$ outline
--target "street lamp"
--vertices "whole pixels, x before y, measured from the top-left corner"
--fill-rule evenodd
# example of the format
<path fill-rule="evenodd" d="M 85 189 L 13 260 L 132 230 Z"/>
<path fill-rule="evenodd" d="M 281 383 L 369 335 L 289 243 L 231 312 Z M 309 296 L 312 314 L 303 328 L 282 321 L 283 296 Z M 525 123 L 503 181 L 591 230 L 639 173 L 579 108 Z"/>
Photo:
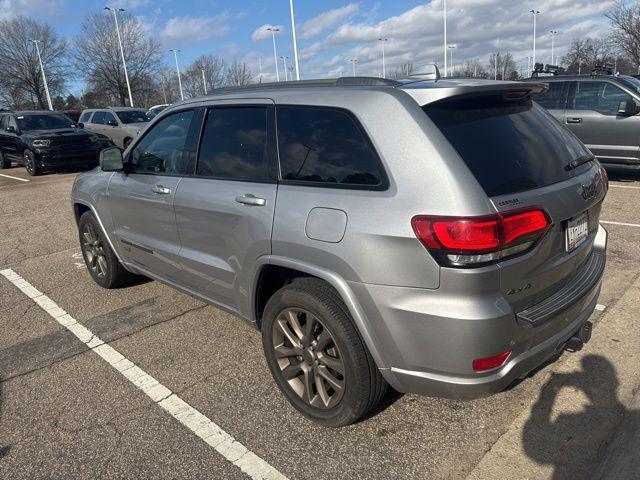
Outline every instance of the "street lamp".
<path fill-rule="evenodd" d="M 300 78 L 297 44 L 296 35 L 295 20 L 294 11 L 293 0 L 290 0 L 290 10 L 291 16 L 292 32 L 292 36 L 294 52 L 294 58 L 296 73 L 296 80 L 300 80 Z"/>
<path fill-rule="evenodd" d="M 280 57 L 283 61 L 285 76 L 285 81 L 288 81 L 287 64 L 286 60 L 290 57 L 286 56 L 280 56 Z"/>
<path fill-rule="evenodd" d="M 271 32 L 272 36 L 274 53 L 274 61 L 276 76 L 276 81 L 278 82 L 280 81 L 279 77 L 278 64 L 277 57 L 278 59 L 277 52 L 275 38 L 275 34 L 281 30 L 277 28 L 268 27 L 267 30 Z"/>
<path fill-rule="evenodd" d="M 124 12 L 125 10 L 121 8 L 113 8 L 105 5 L 104 10 L 108 10 L 112 12 L 114 17 L 116 27 L 116 31 L 124 70 L 125 76 L 129 97 L 130 107 L 133 107 L 133 102 L 131 89 L 128 75 L 121 37 L 118 23 L 117 12 Z"/>
<path fill-rule="evenodd" d="M 443 45 L 444 53 L 444 76 L 447 77 L 447 71 L 448 67 L 447 62 L 447 7 L 446 0 L 443 0 L 444 6 L 444 41 Z"/>
<path fill-rule="evenodd" d="M 175 60 L 176 67 L 178 79 L 179 89 L 182 102 L 183 100 L 184 102 L 184 96 L 181 81 L 180 71 L 178 61 L 177 53 L 182 51 L 178 49 L 170 49 L 171 52 L 173 52 Z"/>
<path fill-rule="evenodd" d="M 532 9 L 530 12 L 533 16 L 533 48 L 532 59 L 533 67 L 535 70 L 536 58 L 536 21 L 537 17 L 541 12 L 537 10 Z"/>
<path fill-rule="evenodd" d="M 42 41 L 40 40 L 32 40 L 36 47 L 36 49 L 44 84 L 46 96 L 48 104 L 49 110 L 53 110 L 53 108 L 48 86 L 41 56 L 40 54 L 39 45 Z"/>
<path fill-rule="evenodd" d="M 347 62 L 352 64 L 352 67 L 353 77 L 357 76 L 356 75 L 356 67 L 355 69 L 356 63 L 359 61 L 356 59 L 349 59 Z"/>
<path fill-rule="evenodd" d="M 385 45 L 388 40 L 388 38 L 382 37 L 377 40 L 380 41 L 382 45 L 382 78 L 386 78 L 385 57 Z"/>
<path fill-rule="evenodd" d="M 450 54 L 450 66 L 452 74 L 453 74 L 453 51 L 456 47 L 456 45 L 452 44 L 453 45 L 448 45 L 448 47 Z"/>
<path fill-rule="evenodd" d="M 201 69 L 203 84 L 204 90 L 204 94 L 206 95 L 208 94 L 207 89 L 206 79 L 205 74 L 205 68 Z"/>
<path fill-rule="evenodd" d="M 558 31 L 552 30 L 550 32 L 552 41 L 551 52 L 551 65 L 555 65 L 554 60 L 554 48 L 555 38 L 558 33 Z"/>

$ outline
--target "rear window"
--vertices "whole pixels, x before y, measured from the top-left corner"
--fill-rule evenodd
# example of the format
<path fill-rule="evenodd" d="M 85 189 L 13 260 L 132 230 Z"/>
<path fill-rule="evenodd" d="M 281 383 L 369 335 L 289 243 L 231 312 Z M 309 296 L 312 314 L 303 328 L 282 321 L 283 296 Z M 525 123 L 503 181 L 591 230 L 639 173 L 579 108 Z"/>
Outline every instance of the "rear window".
<path fill-rule="evenodd" d="M 497 196 L 542 187 L 571 178 L 588 166 L 575 169 L 565 168 L 571 161 L 590 153 L 571 133 L 542 108 L 530 100 L 505 101 L 501 95 L 471 98 L 457 98 L 426 105 L 423 109 L 456 150 L 489 196 Z"/>

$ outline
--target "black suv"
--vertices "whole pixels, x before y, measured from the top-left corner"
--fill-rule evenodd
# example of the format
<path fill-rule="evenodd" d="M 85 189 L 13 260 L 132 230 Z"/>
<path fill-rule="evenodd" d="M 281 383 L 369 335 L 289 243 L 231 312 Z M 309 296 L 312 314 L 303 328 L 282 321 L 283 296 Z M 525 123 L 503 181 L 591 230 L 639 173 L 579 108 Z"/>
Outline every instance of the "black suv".
<path fill-rule="evenodd" d="M 30 176 L 66 168 L 92 168 L 98 165 L 99 154 L 102 149 L 112 145 L 111 141 L 105 136 L 85 131 L 77 127 L 69 117 L 60 113 L 44 111 L 23 111 L 19 112 L 0 112 L 0 168 L 9 168 L 12 161 L 25 166 Z"/>

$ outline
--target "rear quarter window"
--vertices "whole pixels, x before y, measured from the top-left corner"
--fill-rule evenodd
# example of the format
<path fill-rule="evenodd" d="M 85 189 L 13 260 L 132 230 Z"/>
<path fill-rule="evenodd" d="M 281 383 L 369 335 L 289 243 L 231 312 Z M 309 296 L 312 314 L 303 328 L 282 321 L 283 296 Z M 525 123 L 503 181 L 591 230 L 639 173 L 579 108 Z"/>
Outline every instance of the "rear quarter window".
<path fill-rule="evenodd" d="M 577 138 L 542 108 L 529 99 L 514 101 L 504 101 L 502 94 L 470 98 L 459 97 L 426 105 L 422 108 L 455 149 L 488 195 L 495 196 L 513 193 L 542 187 L 568 179 L 583 171 L 584 166 L 574 170 L 565 168 L 569 162 L 590 153 Z"/>

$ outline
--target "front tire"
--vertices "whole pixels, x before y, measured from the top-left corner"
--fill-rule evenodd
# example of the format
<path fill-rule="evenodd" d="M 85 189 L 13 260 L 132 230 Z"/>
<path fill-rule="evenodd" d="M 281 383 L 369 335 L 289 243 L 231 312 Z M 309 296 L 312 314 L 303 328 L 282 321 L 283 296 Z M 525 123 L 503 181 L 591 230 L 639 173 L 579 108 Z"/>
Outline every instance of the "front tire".
<path fill-rule="evenodd" d="M 101 228 L 92 212 L 88 211 L 81 215 L 78 225 L 79 235 L 81 248 L 85 264 L 91 276 L 96 283 L 102 287 L 108 289 L 116 288 L 124 285 L 132 280 L 134 275 L 129 272 L 122 266 L 112 250 Z"/>
<path fill-rule="evenodd" d="M 11 167 L 11 161 L 7 159 L 5 154 L 1 151 L 0 152 L 0 169 L 7 169 Z"/>
<path fill-rule="evenodd" d="M 268 302 L 264 311 L 262 329 L 262 339 L 268 366 L 278 386 L 290 403 L 306 417 L 325 426 L 340 427 L 356 422 L 369 412 L 382 398 L 386 390 L 386 383 L 354 326 L 349 311 L 338 294 L 330 285 L 316 278 L 298 278 L 275 293 Z"/>
<path fill-rule="evenodd" d="M 37 176 L 42 173 L 33 153 L 29 150 L 25 150 L 23 156 L 25 167 L 29 176 Z"/>

